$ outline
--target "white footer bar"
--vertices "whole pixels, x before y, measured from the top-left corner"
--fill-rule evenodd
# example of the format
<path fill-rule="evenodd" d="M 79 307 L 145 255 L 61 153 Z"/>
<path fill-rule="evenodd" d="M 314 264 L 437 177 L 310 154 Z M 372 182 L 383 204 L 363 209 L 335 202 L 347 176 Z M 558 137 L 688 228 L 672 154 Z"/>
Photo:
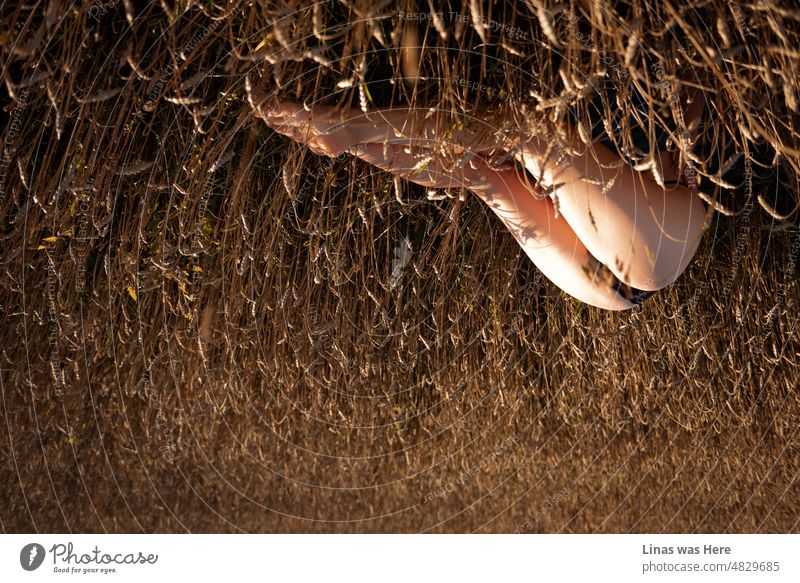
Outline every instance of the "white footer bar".
<path fill-rule="evenodd" d="M 740 581 L 767 582 L 800 581 L 800 535 L 6 535 L 0 536 L 0 581 L 105 581 L 117 583 L 129 581 L 238 581 L 242 580 L 351 582 L 461 582 L 578 580 L 585 581 Z"/>

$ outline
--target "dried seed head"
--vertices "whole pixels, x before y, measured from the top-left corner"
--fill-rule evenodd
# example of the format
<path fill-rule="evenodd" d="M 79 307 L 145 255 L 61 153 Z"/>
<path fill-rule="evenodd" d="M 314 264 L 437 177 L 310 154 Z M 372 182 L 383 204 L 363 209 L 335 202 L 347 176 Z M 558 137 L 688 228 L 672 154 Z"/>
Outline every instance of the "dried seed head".
<path fill-rule="evenodd" d="M 555 12 L 545 7 L 545 5 L 539 0 L 533 0 L 532 2 L 536 8 L 535 12 L 538 20 L 543 32 L 550 42 L 556 47 L 563 47 L 556 34 L 554 28 Z"/>
<path fill-rule="evenodd" d="M 420 42 L 418 28 L 415 22 L 408 20 L 406 23 L 401 43 L 401 67 L 404 79 L 410 87 L 415 86 L 419 78 L 420 60 Z"/>
<path fill-rule="evenodd" d="M 476 31 L 484 44 L 488 42 L 487 26 L 483 22 L 481 3 L 477 0 L 470 0 L 469 4 L 470 16 L 470 23 Z"/>
<path fill-rule="evenodd" d="M 639 44 L 639 39 L 636 31 L 629 37 L 624 58 L 624 64 L 627 66 L 631 66 L 636 55 Z"/>

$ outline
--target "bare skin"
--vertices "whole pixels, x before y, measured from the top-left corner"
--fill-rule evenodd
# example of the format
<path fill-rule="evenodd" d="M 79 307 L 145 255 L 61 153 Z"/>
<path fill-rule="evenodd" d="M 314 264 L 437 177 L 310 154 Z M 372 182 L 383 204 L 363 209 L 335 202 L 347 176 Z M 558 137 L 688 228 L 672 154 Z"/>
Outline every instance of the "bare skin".
<path fill-rule="evenodd" d="M 559 209 L 569 224 L 595 257 L 609 268 L 616 277 L 638 289 L 652 291 L 666 287 L 682 273 L 695 253 L 701 239 L 705 216 L 704 204 L 687 187 L 680 184 L 669 190 L 661 188 L 650 175 L 636 171 L 627 164 L 612 168 L 621 160 L 602 144 L 594 144 L 589 149 L 576 138 L 572 137 L 570 146 L 581 152 L 560 164 L 544 167 L 542 163 L 544 144 L 528 142 L 521 146 L 521 158 L 527 168 L 547 186 L 562 184 L 553 195 L 558 198 Z M 613 185 L 604 192 L 604 187 L 613 179 Z"/>
<path fill-rule="evenodd" d="M 635 304 L 619 290 L 619 281 L 641 290 L 657 290 L 669 284 L 681 274 L 698 247 L 705 217 L 702 203 L 683 184 L 665 191 L 650 176 L 637 172 L 600 144 L 588 148 L 572 136 L 568 145 L 578 154 L 565 154 L 556 164 L 553 157 L 545 164 L 547 143 L 537 137 L 524 140 L 503 135 L 493 119 L 472 119 L 455 127 L 437 112 L 399 108 L 376 110 L 365 115 L 362 111 L 315 107 L 312 113 L 296 103 L 285 102 L 262 113 L 267 125 L 322 155 L 335 156 L 347 150 L 375 166 L 422 185 L 435 188 L 465 187 L 480 197 L 494 211 L 542 273 L 567 293 L 589 304 L 611 310 L 628 309 Z M 558 205 L 559 217 L 553 200 L 536 194 L 529 178 L 512 165 L 496 168 L 487 161 L 490 154 L 503 149 L 516 159 L 551 192 Z M 461 164 L 451 164 L 436 151 L 446 142 L 450 152 L 462 153 Z"/>

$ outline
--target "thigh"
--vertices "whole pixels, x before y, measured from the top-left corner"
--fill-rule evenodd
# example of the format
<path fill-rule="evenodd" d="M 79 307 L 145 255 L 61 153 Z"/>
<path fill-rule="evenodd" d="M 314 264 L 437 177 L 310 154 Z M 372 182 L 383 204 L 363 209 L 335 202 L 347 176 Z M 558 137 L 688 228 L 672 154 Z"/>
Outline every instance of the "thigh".
<path fill-rule="evenodd" d="M 654 290 L 662 288 L 675 280 L 685 269 L 699 245 L 705 220 L 705 209 L 698 196 L 682 185 L 667 189 L 660 186 L 646 173 L 636 171 L 601 144 L 585 145 L 573 137 L 569 152 L 582 151 L 577 154 L 567 152 L 559 163 L 546 164 L 544 158 L 546 145 L 536 140 L 521 145 L 518 158 L 546 185 L 551 187 L 559 209 L 588 249 L 622 281 L 641 290 Z"/>
<path fill-rule="evenodd" d="M 499 218 L 527 255 L 546 277 L 559 287 L 574 297 L 593 306 L 614 310 L 628 309 L 634 305 L 616 291 L 617 283 L 611 274 L 594 258 L 563 217 L 557 217 L 552 201 L 535 195 L 527 181 L 516 168 L 497 170 L 489 166 L 483 158 L 476 156 L 459 168 L 444 167 L 441 161 L 425 151 L 415 152 L 401 146 L 369 144 L 364 149 L 353 150 L 357 156 L 374 165 L 421 185 L 439 188 L 465 187 L 480 197 Z"/>

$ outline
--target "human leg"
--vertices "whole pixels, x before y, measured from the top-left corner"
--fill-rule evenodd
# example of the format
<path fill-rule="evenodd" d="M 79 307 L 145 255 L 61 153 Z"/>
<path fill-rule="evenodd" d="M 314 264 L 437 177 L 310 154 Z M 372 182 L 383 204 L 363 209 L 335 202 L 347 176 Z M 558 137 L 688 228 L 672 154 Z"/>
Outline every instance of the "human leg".
<path fill-rule="evenodd" d="M 532 139 L 520 145 L 518 158 L 547 187 L 551 187 L 560 212 L 594 256 L 609 268 L 617 278 L 638 289 L 650 291 L 660 289 L 673 282 L 685 269 L 699 245 L 705 220 L 705 210 L 699 198 L 682 184 L 665 190 L 648 175 L 635 170 L 601 144 L 585 145 L 573 134 L 561 162 L 545 164 L 544 156 L 548 145 L 542 140 Z"/>
<path fill-rule="evenodd" d="M 514 168 L 495 170 L 481 157 L 477 156 L 458 169 L 445 169 L 437 159 L 431 159 L 421 168 L 418 156 L 407 148 L 394 145 L 367 144 L 365 148 L 354 151 L 355 155 L 376 166 L 426 187 L 449 188 L 463 186 L 478 195 L 500 219 L 527 255 L 547 278 L 572 296 L 594 306 L 612 310 L 627 309 L 635 305 L 615 290 L 617 283 L 599 262 L 595 260 L 567 222 L 556 216 L 553 201 L 535 196 L 524 177 Z"/>
<path fill-rule="evenodd" d="M 310 112 L 300 103 L 285 101 L 273 107 L 265 107 L 262 114 L 266 122 L 277 131 L 309 146 L 323 155 L 334 156 L 351 148 L 357 144 L 383 143 L 440 149 L 449 148 L 456 152 L 484 152 L 502 147 L 503 141 L 501 130 L 491 117 L 453 116 L 441 111 L 424 108 L 381 108 L 365 113 L 355 108 L 339 109 L 327 106 L 317 106 Z"/>

